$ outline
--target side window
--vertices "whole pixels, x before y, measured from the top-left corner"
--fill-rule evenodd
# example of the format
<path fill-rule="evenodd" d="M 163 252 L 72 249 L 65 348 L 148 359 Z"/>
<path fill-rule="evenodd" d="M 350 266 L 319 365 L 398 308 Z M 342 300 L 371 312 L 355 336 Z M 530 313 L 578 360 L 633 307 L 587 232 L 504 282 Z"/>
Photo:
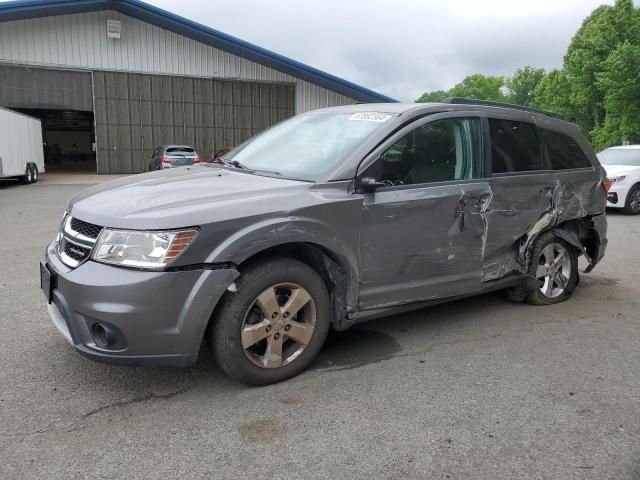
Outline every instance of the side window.
<path fill-rule="evenodd" d="M 372 177 L 391 186 L 396 185 L 418 184 L 475 178 L 479 176 L 479 167 L 481 163 L 481 137 L 479 120 L 474 118 L 449 118 L 435 121 L 419 126 L 391 145 L 367 170 L 363 175 Z"/>
<path fill-rule="evenodd" d="M 569 136 L 552 130 L 542 129 L 542 136 L 546 144 L 552 169 L 557 170 L 580 168 L 587 168 L 592 166 L 591 163 L 580 146 L 576 142 L 574 139 Z"/>
<path fill-rule="evenodd" d="M 492 153 L 492 173 L 521 172 L 540 170 L 542 163 L 542 148 L 534 125 L 529 123 L 509 120 L 489 119 Z"/>

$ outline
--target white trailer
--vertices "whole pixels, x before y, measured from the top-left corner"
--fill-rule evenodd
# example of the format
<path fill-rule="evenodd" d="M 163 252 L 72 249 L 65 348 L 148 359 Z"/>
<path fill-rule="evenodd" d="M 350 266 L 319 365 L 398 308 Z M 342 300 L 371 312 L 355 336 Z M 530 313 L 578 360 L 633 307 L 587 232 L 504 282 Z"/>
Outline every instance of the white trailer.
<path fill-rule="evenodd" d="M 26 183 L 34 183 L 38 180 L 39 174 L 45 171 L 41 121 L 37 119 L 11 110 L 0 107 L 0 178 L 17 178 Z"/>

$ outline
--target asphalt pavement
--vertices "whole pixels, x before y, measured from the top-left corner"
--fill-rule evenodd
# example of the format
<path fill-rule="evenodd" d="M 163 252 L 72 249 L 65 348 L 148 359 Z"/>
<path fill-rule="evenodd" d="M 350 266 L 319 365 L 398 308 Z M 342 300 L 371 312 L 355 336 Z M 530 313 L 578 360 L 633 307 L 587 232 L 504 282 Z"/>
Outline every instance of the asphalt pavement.
<path fill-rule="evenodd" d="M 78 355 L 50 324 L 39 285 L 38 264 L 47 243 L 54 238 L 67 198 L 102 178 L 88 177 L 43 176 L 39 184 L 28 186 L 0 182 L 0 477 L 4 479 L 146 478 L 223 479 L 251 478 L 260 479 L 640 479 L 640 218 L 609 214 L 609 249 L 603 262 L 591 274 L 584 274 L 572 299 L 560 305 L 539 307 L 508 302 L 500 292 L 371 322 L 341 333 L 332 334 L 319 359 L 304 374 L 280 384 L 259 388 L 244 386 L 225 378 L 206 353 L 196 367 L 188 369 L 118 367 L 95 363 Z"/>

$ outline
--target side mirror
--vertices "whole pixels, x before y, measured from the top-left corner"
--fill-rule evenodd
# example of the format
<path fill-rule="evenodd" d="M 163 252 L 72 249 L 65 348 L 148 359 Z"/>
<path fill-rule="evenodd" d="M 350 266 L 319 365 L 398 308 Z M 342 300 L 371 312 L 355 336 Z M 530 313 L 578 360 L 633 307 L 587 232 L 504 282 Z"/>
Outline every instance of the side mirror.
<path fill-rule="evenodd" d="M 385 183 L 378 182 L 375 178 L 371 177 L 362 177 L 357 182 L 357 193 L 373 193 L 379 188 L 387 186 Z"/>

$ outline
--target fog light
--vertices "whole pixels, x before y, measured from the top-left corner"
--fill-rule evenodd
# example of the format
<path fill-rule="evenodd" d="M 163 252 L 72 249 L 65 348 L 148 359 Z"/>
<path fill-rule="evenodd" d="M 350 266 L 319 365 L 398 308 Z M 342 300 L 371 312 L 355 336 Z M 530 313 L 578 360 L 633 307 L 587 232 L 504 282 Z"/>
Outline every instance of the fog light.
<path fill-rule="evenodd" d="M 92 336 L 95 343 L 98 347 L 103 348 L 107 348 L 113 346 L 116 342 L 117 338 L 115 334 L 109 326 L 97 323 L 92 326 Z"/>

